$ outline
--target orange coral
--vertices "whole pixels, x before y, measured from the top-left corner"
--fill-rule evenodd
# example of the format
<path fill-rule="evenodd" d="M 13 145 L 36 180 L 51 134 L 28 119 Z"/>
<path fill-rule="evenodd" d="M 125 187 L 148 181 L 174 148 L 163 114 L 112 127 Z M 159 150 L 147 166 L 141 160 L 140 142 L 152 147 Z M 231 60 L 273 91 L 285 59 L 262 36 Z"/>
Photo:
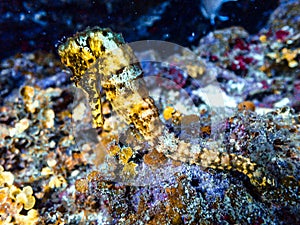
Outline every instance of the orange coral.
<path fill-rule="evenodd" d="M 22 190 L 17 187 L 13 185 L 14 177 L 12 173 L 4 171 L 3 167 L 0 165 L 0 224 L 21 225 L 32 225 L 37 224 L 39 217 L 38 210 L 32 209 L 35 204 L 35 198 L 33 195 L 33 189 L 29 186 L 25 186 Z M 25 215 L 19 213 L 23 210 L 29 210 Z"/>

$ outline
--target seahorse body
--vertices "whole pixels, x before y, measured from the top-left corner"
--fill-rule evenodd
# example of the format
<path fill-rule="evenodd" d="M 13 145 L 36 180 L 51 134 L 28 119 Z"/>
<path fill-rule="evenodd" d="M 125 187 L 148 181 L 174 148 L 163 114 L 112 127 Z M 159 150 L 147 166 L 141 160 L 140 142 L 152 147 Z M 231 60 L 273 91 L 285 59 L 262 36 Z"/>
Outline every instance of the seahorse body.
<path fill-rule="evenodd" d="M 163 127 L 159 117 L 158 110 L 148 92 L 142 79 L 137 79 L 143 77 L 143 72 L 131 48 L 125 44 L 124 40 L 121 35 L 113 32 L 109 29 L 104 29 L 96 27 L 82 32 L 78 33 L 59 46 L 58 52 L 63 63 L 72 70 L 73 74 L 72 79 L 79 88 L 81 88 L 88 94 L 95 126 L 98 127 L 103 125 L 103 118 L 101 108 L 100 90 L 96 83 L 100 81 L 103 89 L 114 110 L 129 124 L 133 124 L 138 131 L 143 135 L 145 139 L 153 143 L 156 150 L 165 154 L 167 157 L 187 163 L 196 164 L 206 168 L 236 170 L 247 175 L 254 184 L 265 182 L 266 178 L 262 176 L 261 171 L 257 169 L 256 164 L 250 161 L 250 159 L 239 155 L 226 153 L 223 149 L 212 149 L 202 148 L 197 145 L 192 145 L 176 138 L 174 134 L 170 133 Z"/>
<path fill-rule="evenodd" d="M 136 79 L 143 76 L 143 72 L 132 50 L 124 41 L 121 35 L 114 33 L 109 29 L 96 28 L 79 33 L 75 37 L 69 38 L 65 44 L 59 46 L 58 52 L 63 63 L 73 71 L 73 79 L 76 85 L 81 88 L 88 94 L 93 116 L 93 123 L 95 127 L 101 127 L 104 123 L 101 107 L 100 90 L 97 86 L 97 82 L 101 81 L 101 85 L 106 94 L 107 99 L 110 101 L 115 111 L 124 118 L 128 124 L 133 124 L 147 140 L 152 139 L 153 134 L 160 134 L 158 115 L 158 111 L 149 95 L 144 83 L 142 79 Z"/>

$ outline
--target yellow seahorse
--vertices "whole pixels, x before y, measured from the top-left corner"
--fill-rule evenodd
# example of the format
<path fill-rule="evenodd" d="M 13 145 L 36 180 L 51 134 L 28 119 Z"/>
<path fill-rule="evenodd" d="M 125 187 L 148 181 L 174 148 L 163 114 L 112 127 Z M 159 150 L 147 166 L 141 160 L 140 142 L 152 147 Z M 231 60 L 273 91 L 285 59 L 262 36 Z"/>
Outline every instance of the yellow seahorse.
<path fill-rule="evenodd" d="M 248 158 L 234 154 L 230 154 L 221 149 L 211 149 L 203 148 L 197 145 L 192 145 L 176 137 L 165 128 L 159 118 L 159 112 L 152 99 L 149 95 L 142 78 L 143 72 L 132 49 L 126 44 L 121 34 L 114 33 L 109 28 L 103 28 L 95 27 L 78 33 L 59 46 L 58 50 L 62 63 L 66 65 L 73 73 L 72 79 L 78 87 L 84 90 L 89 95 L 89 103 L 92 109 L 93 121 L 95 127 L 101 127 L 104 121 L 102 114 L 100 92 L 99 82 L 112 106 L 114 110 L 123 118 L 126 123 L 131 124 L 142 134 L 145 139 L 154 145 L 156 150 L 165 154 L 167 157 L 187 163 L 199 165 L 206 168 L 236 170 L 245 174 L 249 177 L 253 184 L 264 185 L 271 182 L 267 178 L 263 176 L 262 171 Z"/>

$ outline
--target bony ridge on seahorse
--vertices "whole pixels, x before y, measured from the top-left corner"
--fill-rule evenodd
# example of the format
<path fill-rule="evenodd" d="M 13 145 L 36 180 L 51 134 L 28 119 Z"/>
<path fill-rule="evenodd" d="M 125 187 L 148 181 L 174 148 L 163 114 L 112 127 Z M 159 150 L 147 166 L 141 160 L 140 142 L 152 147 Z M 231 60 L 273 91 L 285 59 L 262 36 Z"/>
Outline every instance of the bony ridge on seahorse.
<path fill-rule="evenodd" d="M 209 149 L 187 143 L 179 139 L 165 128 L 159 118 L 159 112 L 148 92 L 142 78 L 143 72 L 132 49 L 125 42 L 121 34 L 114 33 L 109 28 L 103 28 L 96 27 L 77 33 L 74 37 L 68 38 L 67 41 L 59 46 L 58 50 L 62 63 L 66 65 L 73 73 L 72 79 L 77 87 L 82 88 L 88 95 L 89 101 L 92 111 L 93 121 L 94 127 L 102 127 L 104 120 L 102 114 L 99 82 L 112 106 L 114 111 L 123 118 L 127 124 L 133 124 L 134 126 L 150 144 L 155 145 L 155 149 L 160 152 L 164 153 L 167 157 L 184 162 L 199 165 L 206 168 L 236 170 L 247 175 L 255 185 L 265 183 L 266 179 L 256 165 L 247 158 L 240 155 L 226 153 L 223 149 Z"/>

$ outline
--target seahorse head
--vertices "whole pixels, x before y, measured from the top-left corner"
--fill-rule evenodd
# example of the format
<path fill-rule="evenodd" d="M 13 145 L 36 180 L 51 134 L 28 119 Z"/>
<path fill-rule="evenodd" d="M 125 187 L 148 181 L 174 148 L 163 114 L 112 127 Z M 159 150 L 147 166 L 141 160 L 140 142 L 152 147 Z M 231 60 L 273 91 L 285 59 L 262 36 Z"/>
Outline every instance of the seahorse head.
<path fill-rule="evenodd" d="M 132 50 L 125 42 L 121 34 L 115 33 L 108 28 L 103 28 L 95 27 L 78 33 L 72 37 L 68 38 L 65 43 L 58 46 L 58 54 L 60 55 L 62 63 L 72 70 L 73 75 L 72 80 L 75 82 L 76 86 L 88 69 L 94 68 L 98 71 L 97 72 L 104 76 L 109 76 L 119 74 L 121 70 L 137 62 Z"/>

